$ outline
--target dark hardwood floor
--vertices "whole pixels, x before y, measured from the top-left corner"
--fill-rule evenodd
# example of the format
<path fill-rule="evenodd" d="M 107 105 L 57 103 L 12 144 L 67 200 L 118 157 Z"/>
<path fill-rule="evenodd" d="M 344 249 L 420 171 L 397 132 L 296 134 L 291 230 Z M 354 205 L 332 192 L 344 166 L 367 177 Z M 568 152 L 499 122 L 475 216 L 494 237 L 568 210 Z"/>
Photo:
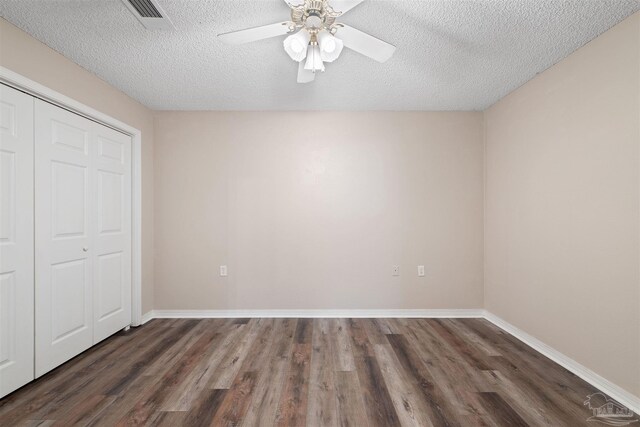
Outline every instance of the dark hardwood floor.
<path fill-rule="evenodd" d="M 532 425 L 566 426 L 593 425 L 585 421 L 591 414 L 583 404 L 586 396 L 598 390 L 483 319 L 183 319 L 152 321 L 141 327 L 116 335 L 0 401 L 0 426 L 28 425 L 95 426 L 129 425 L 198 426 L 202 425 L 293 426 L 513 426 Z"/>

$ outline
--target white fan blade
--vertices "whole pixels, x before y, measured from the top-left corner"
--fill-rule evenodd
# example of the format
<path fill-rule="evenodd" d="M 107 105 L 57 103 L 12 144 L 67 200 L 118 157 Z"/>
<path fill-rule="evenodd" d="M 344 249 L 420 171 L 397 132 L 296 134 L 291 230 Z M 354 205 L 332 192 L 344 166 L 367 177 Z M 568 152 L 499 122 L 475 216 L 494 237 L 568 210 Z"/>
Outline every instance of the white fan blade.
<path fill-rule="evenodd" d="M 340 23 L 336 35 L 336 36 L 343 41 L 345 46 L 355 51 L 382 63 L 389 59 L 395 51 L 396 47 L 379 39 L 354 28 Z"/>
<path fill-rule="evenodd" d="M 304 68 L 305 61 L 304 60 L 299 63 L 297 82 L 300 83 L 308 83 L 314 80 L 315 78 L 315 73 L 311 71 Z"/>
<path fill-rule="evenodd" d="M 291 31 L 289 31 L 290 22 L 284 22 L 246 29 L 227 33 L 219 34 L 218 38 L 223 41 L 230 44 L 242 44 L 269 38 L 287 34 Z"/>
<path fill-rule="evenodd" d="M 304 4 L 305 1 L 303 0 L 284 0 L 287 5 L 291 8 Z"/>
<path fill-rule="evenodd" d="M 343 14 L 350 10 L 364 1 L 365 0 L 329 0 L 329 4 L 335 12 L 340 12 Z M 293 2 L 298 1 L 296 0 L 292 0 Z"/>

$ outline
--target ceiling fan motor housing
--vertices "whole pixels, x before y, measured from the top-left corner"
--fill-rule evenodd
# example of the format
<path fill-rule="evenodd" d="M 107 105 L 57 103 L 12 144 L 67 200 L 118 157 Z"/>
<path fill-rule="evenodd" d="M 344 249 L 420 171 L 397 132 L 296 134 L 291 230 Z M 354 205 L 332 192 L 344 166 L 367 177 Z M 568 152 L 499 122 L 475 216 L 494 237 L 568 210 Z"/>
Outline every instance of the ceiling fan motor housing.
<path fill-rule="evenodd" d="M 297 6 L 292 6 L 291 16 L 293 21 L 297 26 L 304 27 L 311 31 L 316 32 L 324 29 L 328 29 L 335 23 L 335 19 L 341 14 L 335 12 L 329 5 L 327 0 L 305 0 L 305 2 Z"/>
<path fill-rule="evenodd" d="M 306 3 L 306 7 L 308 12 L 310 13 L 314 12 L 318 14 L 322 14 L 323 10 L 324 10 L 325 2 L 324 0 L 308 0 Z"/>

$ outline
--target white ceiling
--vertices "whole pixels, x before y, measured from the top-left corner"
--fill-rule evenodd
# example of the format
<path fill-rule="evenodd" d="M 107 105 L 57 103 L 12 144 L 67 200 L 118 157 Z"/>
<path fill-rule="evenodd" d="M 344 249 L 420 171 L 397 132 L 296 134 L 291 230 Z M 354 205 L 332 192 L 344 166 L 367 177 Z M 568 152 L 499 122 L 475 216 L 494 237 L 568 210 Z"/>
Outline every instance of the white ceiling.
<path fill-rule="evenodd" d="M 396 45 L 398 50 L 387 63 L 381 64 L 346 49 L 340 58 L 312 83 L 304 85 L 296 83 L 297 66 L 283 51 L 281 37 L 239 46 L 228 46 L 215 39 L 218 33 L 287 20 L 289 10 L 283 0 L 245 0 L 223 1 L 186 0 L 158 0 L 177 29 L 170 31 L 149 31 L 142 26 L 120 0 L 0 0 L 0 15 L 82 66 L 151 108 L 167 110 L 482 110 L 640 8 L 640 0 L 367 0 L 346 14 L 342 21 Z"/>

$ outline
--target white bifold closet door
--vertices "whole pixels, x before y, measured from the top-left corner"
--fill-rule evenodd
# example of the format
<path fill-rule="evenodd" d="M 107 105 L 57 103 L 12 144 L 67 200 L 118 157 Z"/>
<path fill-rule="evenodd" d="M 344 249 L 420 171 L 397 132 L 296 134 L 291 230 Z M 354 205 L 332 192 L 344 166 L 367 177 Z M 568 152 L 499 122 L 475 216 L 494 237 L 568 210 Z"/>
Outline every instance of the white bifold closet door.
<path fill-rule="evenodd" d="M 33 199 L 34 195 L 33 178 L 33 117 L 34 99 L 28 95 L 0 84 L 0 398 L 34 379 L 34 285 L 33 262 Z"/>
<path fill-rule="evenodd" d="M 36 296 L 35 373 L 38 377 L 131 323 L 131 141 L 130 137 L 80 116 L 37 99 L 35 105 L 35 268 Z"/>

